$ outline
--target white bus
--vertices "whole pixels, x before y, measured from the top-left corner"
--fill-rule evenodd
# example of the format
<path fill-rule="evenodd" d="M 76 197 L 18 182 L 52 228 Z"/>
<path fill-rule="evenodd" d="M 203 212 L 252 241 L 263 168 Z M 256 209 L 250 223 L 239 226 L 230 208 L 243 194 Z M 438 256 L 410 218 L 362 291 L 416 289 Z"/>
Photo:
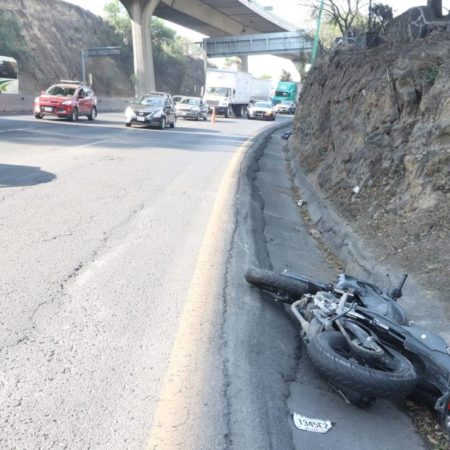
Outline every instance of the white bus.
<path fill-rule="evenodd" d="M 17 61 L 13 58 L 4 56 L 0 56 L 0 94 L 18 94 L 19 92 L 18 74 L 17 65 Z"/>

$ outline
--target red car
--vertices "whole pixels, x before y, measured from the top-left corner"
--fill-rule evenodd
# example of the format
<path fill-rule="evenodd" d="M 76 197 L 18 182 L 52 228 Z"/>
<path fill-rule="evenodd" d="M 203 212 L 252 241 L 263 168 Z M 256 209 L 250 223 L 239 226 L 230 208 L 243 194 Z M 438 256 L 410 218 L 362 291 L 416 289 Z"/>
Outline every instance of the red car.
<path fill-rule="evenodd" d="M 63 81 L 50 87 L 38 97 L 35 98 L 33 106 L 34 118 L 41 119 L 46 115 L 50 115 L 68 119 L 75 122 L 81 116 L 85 116 L 92 121 L 97 117 L 97 99 L 91 88 L 79 82 L 73 81 Z"/>

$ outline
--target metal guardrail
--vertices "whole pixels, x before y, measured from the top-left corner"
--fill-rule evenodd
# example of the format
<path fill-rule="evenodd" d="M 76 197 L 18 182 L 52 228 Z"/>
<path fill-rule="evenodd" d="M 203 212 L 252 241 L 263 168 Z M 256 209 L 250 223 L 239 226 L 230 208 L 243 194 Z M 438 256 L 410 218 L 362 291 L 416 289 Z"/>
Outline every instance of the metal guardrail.
<path fill-rule="evenodd" d="M 297 31 L 293 32 L 289 32 L 247 35 L 222 37 L 218 38 L 204 38 L 203 45 L 206 50 L 207 57 L 220 57 L 246 55 L 267 54 L 295 54 L 311 52 L 313 47 L 313 38 L 303 31 Z"/>

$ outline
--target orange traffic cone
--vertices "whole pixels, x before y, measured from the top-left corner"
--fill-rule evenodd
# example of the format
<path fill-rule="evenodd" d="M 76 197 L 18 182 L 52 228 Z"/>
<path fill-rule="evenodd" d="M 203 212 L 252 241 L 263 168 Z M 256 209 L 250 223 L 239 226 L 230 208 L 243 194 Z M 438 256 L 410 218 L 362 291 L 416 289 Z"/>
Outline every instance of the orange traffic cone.
<path fill-rule="evenodd" d="M 216 115 L 215 108 L 214 106 L 212 110 L 211 120 L 211 124 L 214 124 L 216 119 Z"/>

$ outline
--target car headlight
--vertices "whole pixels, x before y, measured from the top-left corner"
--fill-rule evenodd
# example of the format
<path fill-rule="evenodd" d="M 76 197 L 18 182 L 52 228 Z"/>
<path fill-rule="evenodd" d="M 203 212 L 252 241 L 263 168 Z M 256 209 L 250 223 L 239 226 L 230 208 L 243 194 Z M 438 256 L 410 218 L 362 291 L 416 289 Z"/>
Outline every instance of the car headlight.
<path fill-rule="evenodd" d="M 72 100 L 68 100 L 64 101 L 60 104 L 65 105 L 68 106 L 66 105 L 71 105 L 73 104 Z"/>
<path fill-rule="evenodd" d="M 125 111 L 125 116 L 127 119 L 132 118 L 135 116 L 135 112 L 134 111 L 131 107 L 127 107 Z"/>
<path fill-rule="evenodd" d="M 271 115 L 272 113 L 272 111 L 266 111 L 265 114 L 267 115 Z"/>
<path fill-rule="evenodd" d="M 152 116 L 154 118 L 160 118 L 163 114 L 163 110 L 159 110 L 155 112 Z"/>
<path fill-rule="evenodd" d="M 40 100 L 40 97 L 37 97 L 34 99 L 34 103 L 39 104 Z"/>

